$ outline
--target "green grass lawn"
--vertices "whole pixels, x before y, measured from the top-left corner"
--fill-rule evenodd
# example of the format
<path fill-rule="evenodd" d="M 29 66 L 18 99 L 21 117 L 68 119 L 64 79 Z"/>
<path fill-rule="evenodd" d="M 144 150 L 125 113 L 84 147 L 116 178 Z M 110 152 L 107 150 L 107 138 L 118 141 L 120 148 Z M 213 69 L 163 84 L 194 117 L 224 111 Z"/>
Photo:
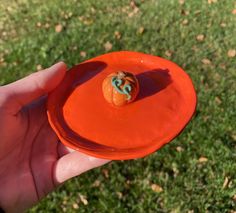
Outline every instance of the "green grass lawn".
<path fill-rule="evenodd" d="M 198 96 L 198 105 L 195 117 L 180 136 L 172 142 L 157 152 L 143 159 L 113 162 L 101 168 L 89 172 L 68 182 L 49 195 L 33 208 L 29 212 L 151 212 L 170 212 L 174 213 L 183 212 L 236 212 L 236 55 L 236 2 L 232 0 L 165 0 L 138 0 L 134 1 L 122 0 L 68 0 L 64 1 L 60 0 L 0 0 L 0 85 L 6 84 L 22 77 L 38 69 L 47 67 L 60 60 L 65 61 L 69 67 L 90 58 L 110 51 L 127 50 L 139 51 L 163 57 L 171 60 L 183 67 L 193 80 Z"/>

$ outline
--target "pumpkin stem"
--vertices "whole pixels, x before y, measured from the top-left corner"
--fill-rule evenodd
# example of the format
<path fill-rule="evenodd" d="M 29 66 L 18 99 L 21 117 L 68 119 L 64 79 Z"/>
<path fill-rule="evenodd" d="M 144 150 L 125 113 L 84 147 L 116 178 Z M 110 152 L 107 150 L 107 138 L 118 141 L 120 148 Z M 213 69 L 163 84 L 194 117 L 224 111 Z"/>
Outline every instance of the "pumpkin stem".
<path fill-rule="evenodd" d="M 126 75 L 124 72 L 120 71 L 119 71 L 117 75 L 117 76 L 119 79 L 123 79 Z"/>

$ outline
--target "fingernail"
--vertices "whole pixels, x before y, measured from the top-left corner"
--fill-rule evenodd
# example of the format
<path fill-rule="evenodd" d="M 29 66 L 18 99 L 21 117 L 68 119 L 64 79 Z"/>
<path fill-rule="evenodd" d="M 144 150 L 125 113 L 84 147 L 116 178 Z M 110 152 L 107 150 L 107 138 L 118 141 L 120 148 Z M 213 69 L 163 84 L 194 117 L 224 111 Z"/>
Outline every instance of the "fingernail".
<path fill-rule="evenodd" d="M 65 66 L 66 68 L 66 66 L 65 62 L 61 61 L 59 62 L 58 62 L 50 67 L 51 68 L 57 68 L 63 66 Z"/>

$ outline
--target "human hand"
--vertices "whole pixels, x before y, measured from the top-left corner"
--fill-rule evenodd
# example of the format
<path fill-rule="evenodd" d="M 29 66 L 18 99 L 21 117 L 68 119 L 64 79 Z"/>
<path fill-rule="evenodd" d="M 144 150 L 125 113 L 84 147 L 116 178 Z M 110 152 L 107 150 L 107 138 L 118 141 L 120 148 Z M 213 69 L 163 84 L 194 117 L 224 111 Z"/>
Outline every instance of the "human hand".
<path fill-rule="evenodd" d="M 78 152 L 71 150 L 58 141 L 57 137 L 49 125 L 46 113 L 46 105 L 47 93 L 55 89 L 65 76 L 66 70 L 66 65 L 62 62 L 60 62 L 45 70 L 38 72 L 8 85 L 0 87 L 0 147 L 0 206 L 7 212 L 21 212 L 35 204 L 57 186 L 65 181 L 86 171 L 104 164 L 108 162 L 108 160 L 94 158 Z"/>

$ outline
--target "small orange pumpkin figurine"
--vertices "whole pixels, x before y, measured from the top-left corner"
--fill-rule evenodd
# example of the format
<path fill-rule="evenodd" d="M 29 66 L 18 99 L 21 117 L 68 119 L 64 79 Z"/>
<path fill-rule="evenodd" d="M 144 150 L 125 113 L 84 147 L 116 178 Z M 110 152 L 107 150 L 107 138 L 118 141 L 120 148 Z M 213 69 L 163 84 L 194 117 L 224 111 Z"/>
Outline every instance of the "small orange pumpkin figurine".
<path fill-rule="evenodd" d="M 131 102 L 136 98 L 139 91 L 139 84 L 137 79 L 132 73 L 121 71 L 113 73 L 112 73 L 105 78 L 102 86 L 104 98 L 111 104 L 115 106 L 122 106 Z"/>

